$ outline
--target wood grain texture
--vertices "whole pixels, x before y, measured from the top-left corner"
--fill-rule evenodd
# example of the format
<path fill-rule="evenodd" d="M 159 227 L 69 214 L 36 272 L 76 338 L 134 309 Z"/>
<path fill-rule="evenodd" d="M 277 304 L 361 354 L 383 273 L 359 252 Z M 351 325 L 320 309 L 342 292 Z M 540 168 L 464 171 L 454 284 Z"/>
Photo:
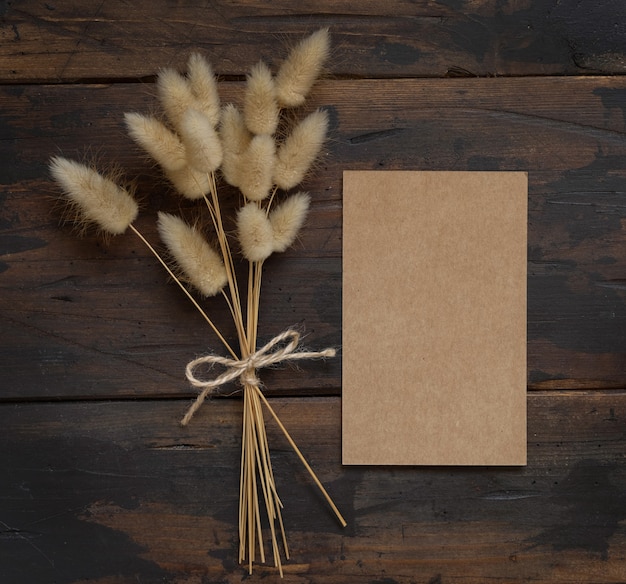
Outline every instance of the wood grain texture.
<path fill-rule="evenodd" d="M 529 463 L 527 468 L 448 468 L 340 467 L 339 398 L 274 399 L 274 406 L 348 520 L 348 528 L 339 527 L 278 430 L 271 422 L 268 430 L 293 558 L 286 566 L 285 582 L 312 583 L 351 582 L 453 582 L 480 584 L 486 582 L 621 582 L 626 571 L 626 466 L 626 395 L 622 392 L 559 393 L 541 392 L 529 396 Z M 243 581 L 245 571 L 236 564 L 236 524 L 241 402 L 237 400 L 212 400 L 187 429 L 176 425 L 183 404 L 165 401 L 2 405 L 0 411 L 3 440 L 0 510 L 0 578 L 4 584 L 53 581 L 57 584 L 155 582 L 187 583 Z M 248 581 L 274 581 L 275 570 L 261 566 Z"/>
<path fill-rule="evenodd" d="M 0 80 L 7 82 L 62 82 L 84 80 L 152 77 L 164 65 L 181 65 L 187 52 L 197 49 L 210 54 L 217 71 L 223 75 L 242 75 L 259 59 L 276 60 L 277 50 L 317 27 L 328 26 L 332 30 L 336 48 L 330 71 L 337 75 L 375 77 L 474 75 L 484 76 L 622 73 L 626 71 L 625 9 L 621 0 L 607 0 L 598 3 L 563 0 L 559 2 L 444 0 L 350 1 L 282 0 L 271 2 L 236 0 L 171 2 L 164 0 L 145 2 L 51 0 L 47 2 L 24 0 L 18 2 L 4 1 L 0 5 Z"/>
<path fill-rule="evenodd" d="M 268 261 L 262 299 L 260 335 L 267 339 L 293 324 L 303 325 L 311 348 L 341 345 L 341 174 L 343 169 L 520 170 L 529 171 L 528 371 L 530 388 L 623 387 L 626 383 L 626 269 L 623 195 L 626 190 L 624 121 L 626 82 L 619 78 L 589 78 L 326 81 L 316 90 L 312 103 L 328 109 L 332 122 L 331 138 L 317 172 L 306 184 L 314 199 L 310 221 L 295 248 Z M 47 158 L 54 153 L 83 157 L 89 151 L 105 166 L 117 162 L 136 180 L 144 203 L 139 227 L 156 243 L 154 222 L 156 210 L 171 210 L 192 216 L 193 208 L 175 196 L 123 133 L 123 111 L 149 111 L 153 106 L 152 85 L 119 84 L 89 86 L 15 86 L 0 89 L 1 126 L 8 139 L 0 142 L 3 165 L 0 297 L 2 374 L 6 386 L 0 399 L 115 396 L 190 395 L 182 370 L 191 357 L 220 347 L 211 332 L 141 244 L 129 234 L 103 244 L 95 235 L 77 239 L 70 228 L 58 225 L 63 213 L 55 204 L 56 189 L 47 179 Z M 303 372 L 271 371 L 262 374 L 269 390 L 294 394 L 336 393 L 340 385 L 340 358 L 303 366 Z M 213 299 L 207 304 L 218 325 L 235 336 L 222 303 Z M 225 83 L 225 100 L 237 96 L 238 83 Z"/>
<path fill-rule="evenodd" d="M 310 220 L 296 248 L 268 262 L 262 298 L 261 336 L 267 338 L 295 323 L 304 327 L 310 348 L 341 345 L 341 173 L 344 169 L 517 170 L 529 171 L 528 360 L 528 464 L 527 468 L 343 468 L 340 464 L 341 359 L 261 373 L 272 402 L 350 523 L 342 531 L 277 428 L 268 426 L 292 554 L 284 581 L 302 584 L 469 584 L 525 582 L 622 584 L 626 573 L 626 465 L 626 260 L 625 247 L 626 137 L 626 8 L 621 0 L 588 1 L 476 0 L 315 0 L 262 2 L 250 0 L 124 2 L 0 0 L 0 517 L 0 583 L 5 584 L 195 584 L 279 580 L 273 568 L 260 566 L 251 579 L 235 561 L 241 401 L 215 398 L 184 431 L 177 424 L 192 396 L 182 373 L 188 359 L 219 346 L 197 314 L 144 249 L 128 235 L 105 244 L 92 234 L 78 240 L 62 218 L 46 168 L 50 154 L 98 160 L 103 167 L 119 162 L 144 198 L 138 226 L 155 242 L 154 217 L 159 209 L 191 216 L 193 208 L 175 198 L 161 177 L 124 136 L 122 112 L 154 110 L 154 76 L 164 65 L 181 68 L 192 49 L 208 56 L 221 76 L 224 99 L 233 99 L 248 68 L 262 58 L 276 66 L 288 45 L 321 26 L 330 26 L 334 46 L 326 80 L 315 90 L 311 103 L 330 112 L 331 136 L 317 173 L 306 182 L 315 197 Z M 226 311 L 209 302 L 214 319 L 228 331 Z"/>

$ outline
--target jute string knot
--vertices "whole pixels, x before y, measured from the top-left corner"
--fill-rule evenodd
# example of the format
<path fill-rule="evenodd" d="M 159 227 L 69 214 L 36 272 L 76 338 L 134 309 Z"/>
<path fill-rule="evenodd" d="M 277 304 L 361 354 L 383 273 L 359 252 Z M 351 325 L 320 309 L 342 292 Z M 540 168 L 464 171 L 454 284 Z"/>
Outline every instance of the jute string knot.
<path fill-rule="evenodd" d="M 257 370 L 283 362 L 296 360 L 334 357 L 336 353 L 335 349 L 329 348 L 316 352 L 297 350 L 300 339 L 300 334 L 291 328 L 276 336 L 255 352 L 240 359 L 234 359 L 213 354 L 206 355 L 192 360 L 186 365 L 186 376 L 191 385 L 201 390 L 195 401 L 189 408 L 181 422 L 183 426 L 187 424 L 203 403 L 207 396 L 223 385 L 238 379 L 242 385 L 246 385 L 259 387 L 260 382 L 256 374 Z M 218 364 L 226 368 L 222 374 L 212 379 L 201 379 L 196 376 L 196 369 L 201 366 L 207 366 L 211 369 Z"/>

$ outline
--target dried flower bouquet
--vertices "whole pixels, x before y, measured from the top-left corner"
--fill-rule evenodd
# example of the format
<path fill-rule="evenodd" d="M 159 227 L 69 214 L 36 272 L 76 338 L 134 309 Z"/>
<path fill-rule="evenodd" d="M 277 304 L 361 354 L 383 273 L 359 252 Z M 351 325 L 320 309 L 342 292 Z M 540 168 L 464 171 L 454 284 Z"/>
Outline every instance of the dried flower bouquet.
<path fill-rule="evenodd" d="M 273 474 L 262 406 L 270 413 L 326 498 L 342 525 L 347 524 L 262 392 L 256 370 L 289 360 L 331 357 L 335 355 L 333 348 L 311 353 L 299 349 L 299 334 L 291 329 L 279 334 L 264 346 L 257 349 L 257 332 L 263 263 L 272 253 L 284 251 L 293 243 L 305 219 L 311 199 L 306 192 L 288 193 L 301 183 L 319 153 L 326 136 L 328 121 L 326 112 L 318 109 L 286 129 L 285 111 L 303 104 L 329 53 L 329 33 L 325 28 L 302 40 L 290 53 L 275 77 L 262 61 L 249 72 L 241 110 L 233 104 L 221 106 L 216 79 L 208 62 L 198 54 L 190 55 L 185 76 L 167 68 L 158 75 L 157 89 L 164 119 L 131 112 L 124 117 L 130 137 L 156 161 L 179 194 L 204 204 L 208 210 L 217 243 L 215 250 L 199 228 L 169 213 L 158 213 L 158 230 L 172 264 L 133 225 L 139 211 L 132 192 L 118 185 L 118 177 L 104 176 L 91 167 L 58 156 L 51 159 L 50 169 L 80 223 L 91 223 L 110 236 L 131 230 L 151 251 L 216 334 L 230 356 L 210 354 L 193 360 L 186 367 L 186 377 L 200 393 L 181 421 L 186 425 L 208 395 L 225 383 L 238 380 L 243 387 L 243 416 L 239 513 L 239 562 L 247 562 L 249 573 L 257 557 L 265 563 L 261 509 L 265 509 L 268 518 L 274 563 L 283 575 L 279 544 L 282 539 L 285 557 L 289 557 L 279 498 Z M 238 351 L 230 345 L 196 298 L 222 295 L 234 322 L 238 339 Z M 226 232 L 218 187 L 221 179 L 240 190 L 242 203 L 236 215 L 236 234 Z M 236 275 L 234 253 L 238 249 L 248 263 L 245 297 Z M 213 379 L 206 379 L 198 372 L 221 365 L 225 371 Z"/>

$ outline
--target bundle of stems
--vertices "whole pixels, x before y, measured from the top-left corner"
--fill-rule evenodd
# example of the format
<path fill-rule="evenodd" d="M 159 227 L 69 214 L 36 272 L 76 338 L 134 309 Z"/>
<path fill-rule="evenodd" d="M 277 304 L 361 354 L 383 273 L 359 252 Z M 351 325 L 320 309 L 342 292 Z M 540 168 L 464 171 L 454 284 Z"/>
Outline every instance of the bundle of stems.
<path fill-rule="evenodd" d="M 163 118 L 128 112 L 124 118 L 131 138 L 157 162 L 176 190 L 184 197 L 202 202 L 210 215 L 216 246 L 211 246 L 200 229 L 171 214 L 158 212 L 158 231 L 169 253 L 166 259 L 134 225 L 139 210 L 132 191 L 119 185 L 119 177 L 103 175 L 94 168 L 62 157 L 53 157 L 50 167 L 79 223 L 93 223 L 108 235 L 118 235 L 130 229 L 153 254 L 207 322 L 230 356 L 208 355 L 192 360 L 187 367 L 187 378 L 200 393 L 181 421 L 186 426 L 208 395 L 227 382 L 238 379 L 243 387 L 243 409 L 239 509 L 239 562 L 247 563 L 250 574 L 257 558 L 265 564 L 266 558 L 263 542 L 263 508 L 269 525 L 273 562 L 283 576 L 280 544 L 286 558 L 290 557 L 265 427 L 264 408 L 268 411 L 304 465 L 342 525 L 346 522 L 264 395 L 256 370 L 285 360 L 333 357 L 334 349 L 312 352 L 300 351 L 298 334 L 292 330 L 284 331 L 259 350 L 257 346 L 260 295 L 264 261 L 273 253 L 284 251 L 293 243 L 305 220 L 311 198 L 307 192 L 288 193 L 302 182 L 323 147 L 329 121 L 324 110 L 316 110 L 294 123 L 287 124 L 285 112 L 303 104 L 329 53 L 329 31 L 322 29 L 305 38 L 293 48 L 275 76 L 262 61 L 253 68 L 247 78 L 242 107 L 220 104 L 218 85 L 209 63 L 197 53 L 190 56 L 185 76 L 169 68 L 159 73 L 157 87 Z M 196 298 L 221 294 L 232 316 L 239 347 L 231 346 Z M 227 231 L 218 188 L 221 179 L 241 190 L 241 205 L 236 214 L 236 234 Z M 248 263 L 245 291 L 237 278 L 235 255 L 239 251 Z M 214 379 L 203 379 L 197 371 L 225 365 L 226 372 Z"/>

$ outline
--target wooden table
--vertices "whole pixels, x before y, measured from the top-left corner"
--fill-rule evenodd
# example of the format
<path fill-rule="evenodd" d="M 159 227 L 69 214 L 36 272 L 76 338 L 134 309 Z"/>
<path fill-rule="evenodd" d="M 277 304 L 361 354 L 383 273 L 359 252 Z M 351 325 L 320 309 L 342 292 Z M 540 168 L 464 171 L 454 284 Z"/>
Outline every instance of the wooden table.
<path fill-rule="evenodd" d="M 91 232 L 79 240 L 64 224 L 46 168 L 50 154 L 95 158 L 104 166 L 119 162 L 145 199 L 138 225 L 155 242 L 155 212 L 182 206 L 124 133 L 122 113 L 154 109 L 154 75 L 163 65 L 181 68 L 192 49 L 207 55 L 222 78 L 225 100 L 240 90 L 244 74 L 259 58 L 278 64 L 288 43 L 321 26 L 330 26 L 335 46 L 326 79 L 316 87 L 311 102 L 330 111 L 331 137 L 319 167 L 306 186 L 315 196 L 308 225 L 297 247 L 269 261 L 264 282 L 260 334 L 265 339 L 295 323 L 305 327 L 309 346 L 341 345 L 341 174 L 343 169 L 522 170 L 529 172 L 528 265 L 528 467 L 520 468 L 342 467 L 340 455 L 340 359 L 263 373 L 267 395 L 349 522 L 340 528 L 277 427 L 267 424 L 293 558 L 285 565 L 285 583 L 341 583 L 626 582 L 626 235 L 626 9 L 621 1 L 351 1 L 87 2 L 0 2 L 0 254 L 0 435 L 0 583 L 5 584 L 201 583 L 278 580 L 274 567 L 258 565 L 251 579 L 237 562 L 237 517 L 241 400 L 212 399 L 186 429 L 177 423 L 193 395 L 183 375 L 187 360 L 218 346 L 210 331 L 144 248 L 129 235 L 104 243 Z M 229 330 L 226 313 L 209 302 L 218 324 Z"/>

